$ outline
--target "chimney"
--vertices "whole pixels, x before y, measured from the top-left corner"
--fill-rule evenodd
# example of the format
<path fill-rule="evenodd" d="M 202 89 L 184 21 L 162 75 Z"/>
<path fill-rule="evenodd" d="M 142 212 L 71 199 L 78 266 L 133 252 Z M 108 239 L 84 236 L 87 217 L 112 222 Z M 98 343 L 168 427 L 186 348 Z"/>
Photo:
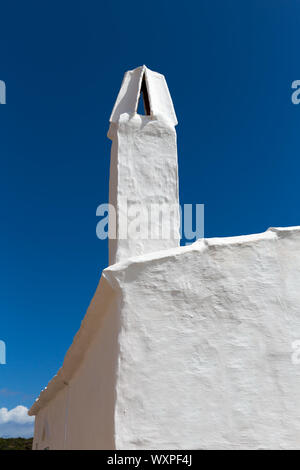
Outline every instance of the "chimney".
<path fill-rule="evenodd" d="M 112 208 L 109 215 L 109 264 L 125 260 L 130 257 L 179 246 L 180 242 L 180 221 L 178 187 L 178 171 L 176 133 L 175 128 L 177 121 L 173 105 L 164 76 L 150 70 L 145 65 L 126 72 L 110 118 L 110 125 L 108 136 L 112 141 L 110 174 L 109 201 Z M 137 114 L 140 95 L 143 95 L 145 115 Z"/>

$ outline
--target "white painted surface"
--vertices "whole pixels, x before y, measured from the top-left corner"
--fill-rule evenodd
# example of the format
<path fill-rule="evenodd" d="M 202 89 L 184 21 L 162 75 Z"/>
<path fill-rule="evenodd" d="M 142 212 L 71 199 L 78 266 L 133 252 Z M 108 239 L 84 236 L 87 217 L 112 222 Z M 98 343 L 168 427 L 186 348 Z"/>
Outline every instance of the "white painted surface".
<path fill-rule="evenodd" d="M 113 329 L 104 333 L 105 337 L 115 337 L 120 326 L 115 409 L 109 428 L 114 428 L 115 447 L 119 449 L 215 448 L 238 449 L 280 448 L 285 449 L 299 448 L 300 432 L 300 366 L 292 363 L 292 342 L 300 338 L 300 297 L 298 283 L 300 272 L 300 228 L 270 230 L 263 234 L 220 239 L 202 240 L 189 246 L 141 256 L 107 268 L 102 275 L 113 286 L 120 308 L 115 312 Z M 68 441 L 67 448 L 105 448 L 100 441 L 93 440 L 97 432 L 97 424 L 92 424 L 97 409 L 103 413 L 103 398 L 94 386 L 101 381 L 102 369 L 97 365 L 110 359 L 99 351 L 104 335 L 100 333 L 93 346 L 89 346 L 83 364 L 70 383 L 77 383 L 73 403 L 69 409 L 74 416 L 71 428 L 75 436 Z M 59 420 L 53 413 L 52 426 L 60 428 Z M 43 419 L 43 407 L 37 418 L 37 427 Z M 87 396 L 85 387 L 94 389 L 95 393 Z M 57 400 L 54 395 L 49 397 L 51 404 Z M 79 426 L 82 430 L 76 435 Z"/>
<path fill-rule="evenodd" d="M 110 202 L 116 209 L 116 218 L 117 238 L 109 240 L 109 254 L 110 264 L 128 259 L 129 257 L 178 246 L 180 242 L 180 224 L 178 186 L 178 173 L 176 135 L 174 127 L 162 119 L 155 120 L 147 116 L 136 115 L 132 117 L 123 113 L 112 137 L 113 141 L 111 156 Z M 159 210 L 153 206 L 158 204 L 162 211 L 167 210 L 165 216 L 159 218 Z M 140 209 L 144 210 L 138 222 L 137 217 Z M 173 207 L 173 212 L 169 218 L 169 207 Z M 138 232 L 131 230 L 138 226 Z M 151 222 L 151 234 L 148 229 Z"/>
<path fill-rule="evenodd" d="M 153 251 L 159 245 L 135 245 L 135 240 L 130 240 L 127 245 L 118 241 L 113 256 L 124 261 L 104 270 L 97 290 L 86 315 L 60 370 L 29 411 L 36 416 L 34 448 L 79 449 L 115 448 L 120 449 L 241 449 L 287 449 L 300 448 L 300 366 L 292 363 L 292 342 L 300 339 L 300 226 L 283 229 L 271 229 L 263 234 L 202 240 L 184 248 L 160 243 L 161 251 Z M 167 120 L 123 114 L 113 126 L 112 174 L 111 193 L 121 212 L 125 196 L 129 196 L 133 202 L 140 198 L 147 204 L 156 195 L 177 202 L 177 162 L 174 125 Z M 155 158 L 161 147 L 165 160 Z M 157 192 L 151 192 L 151 181 L 156 188 Z"/>
<path fill-rule="evenodd" d="M 145 76 L 150 102 L 151 117 L 157 117 L 162 116 L 174 126 L 177 124 L 177 120 L 172 101 L 164 75 L 152 71 L 144 65 L 133 70 L 127 71 L 124 76 L 122 84 L 110 118 L 110 122 L 114 123 L 118 122 L 122 114 L 126 113 L 130 115 L 137 113 L 138 104 L 143 76 Z"/>
<path fill-rule="evenodd" d="M 300 337 L 300 228 L 288 229 L 274 229 L 259 235 L 200 241 L 188 247 L 138 258 L 107 269 L 105 274 L 118 282 L 123 295 L 121 315 L 120 354 L 116 409 L 116 447 L 122 449 L 247 448 L 300 448 L 300 366 L 292 364 L 292 342 Z"/>
<path fill-rule="evenodd" d="M 87 313 L 85 325 L 81 327 L 81 337 L 75 337 L 71 350 L 72 371 L 68 381 L 54 391 L 46 389 L 31 412 L 37 413 L 35 427 L 33 449 L 78 449 L 114 449 L 114 423 L 116 370 L 118 357 L 119 310 L 117 305 L 118 299 L 112 297 L 111 302 L 106 304 L 106 309 L 102 310 L 103 306 L 98 296 L 108 295 L 108 291 L 101 289 L 95 295 L 95 303 L 91 305 Z M 66 376 L 69 365 L 66 357 L 61 373 Z M 57 383 L 60 379 L 56 376 L 52 382 Z M 94 317 L 99 316 L 100 322 Z"/>
<path fill-rule="evenodd" d="M 116 217 L 116 231 L 110 224 L 110 233 L 115 233 L 117 238 L 109 240 L 109 263 L 113 264 L 134 256 L 179 246 L 180 234 L 180 223 L 178 185 L 178 171 L 176 133 L 174 126 L 177 122 L 171 98 L 163 75 L 151 71 L 144 66 L 126 73 L 111 118 L 112 123 L 108 135 L 112 140 L 110 178 L 110 203 L 115 209 Z M 136 114 L 138 100 L 140 96 L 141 82 L 145 73 L 151 112 L 151 116 L 143 116 Z M 155 204 L 160 206 L 164 216 L 159 217 L 159 210 L 154 208 Z M 115 219 L 110 216 L 110 223 L 114 223 Z M 168 210 L 171 206 L 173 210 L 171 216 Z M 141 208 L 143 212 L 140 217 L 138 213 Z M 151 225 L 151 232 L 147 228 Z M 138 226 L 137 232 L 133 229 Z"/>

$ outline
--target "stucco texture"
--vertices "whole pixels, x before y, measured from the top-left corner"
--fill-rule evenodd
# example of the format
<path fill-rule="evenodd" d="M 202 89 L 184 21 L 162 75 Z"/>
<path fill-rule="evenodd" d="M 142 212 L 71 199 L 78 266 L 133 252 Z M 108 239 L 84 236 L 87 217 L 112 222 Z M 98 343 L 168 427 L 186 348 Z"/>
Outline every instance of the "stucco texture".
<path fill-rule="evenodd" d="M 70 449 L 296 449 L 300 447 L 300 367 L 292 359 L 294 341 L 300 341 L 300 227 L 271 229 L 261 234 L 227 238 L 202 239 L 187 247 L 179 247 L 178 236 L 161 240 L 123 238 L 119 236 L 125 222 L 122 216 L 129 205 L 140 202 L 146 209 L 153 203 L 165 203 L 176 207 L 173 219 L 177 234 L 179 230 L 177 157 L 175 126 L 177 122 L 171 99 L 163 76 L 150 71 L 144 66 L 126 73 L 112 115 L 109 135 L 112 140 L 110 192 L 110 201 L 117 211 L 117 238 L 110 241 L 110 266 L 104 270 L 96 293 L 59 371 L 28 412 L 36 417 L 33 449 Z M 148 86 L 150 115 L 140 116 L 135 113 L 143 78 Z M 167 227 L 166 217 L 150 227 L 159 231 Z"/>
<path fill-rule="evenodd" d="M 118 281 L 122 294 L 120 348 L 115 419 L 116 447 L 122 449 L 160 448 L 165 449 L 210 449 L 215 448 L 240 449 L 300 448 L 300 366 L 292 363 L 292 342 L 300 338 L 300 294 L 299 289 L 300 267 L 300 228 L 289 229 L 272 229 L 260 235 L 219 239 L 202 240 L 186 248 L 180 248 L 141 259 L 108 269 L 107 275 Z"/>

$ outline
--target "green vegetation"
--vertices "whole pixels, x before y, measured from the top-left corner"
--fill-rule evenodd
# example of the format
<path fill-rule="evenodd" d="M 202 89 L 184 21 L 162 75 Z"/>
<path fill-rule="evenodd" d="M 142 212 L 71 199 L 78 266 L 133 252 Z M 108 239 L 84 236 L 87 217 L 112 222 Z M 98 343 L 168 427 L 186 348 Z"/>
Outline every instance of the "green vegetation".
<path fill-rule="evenodd" d="M 27 438 L 29 439 L 21 438 L 0 438 L 0 451 L 5 450 L 32 450 L 32 446 L 33 438 Z"/>

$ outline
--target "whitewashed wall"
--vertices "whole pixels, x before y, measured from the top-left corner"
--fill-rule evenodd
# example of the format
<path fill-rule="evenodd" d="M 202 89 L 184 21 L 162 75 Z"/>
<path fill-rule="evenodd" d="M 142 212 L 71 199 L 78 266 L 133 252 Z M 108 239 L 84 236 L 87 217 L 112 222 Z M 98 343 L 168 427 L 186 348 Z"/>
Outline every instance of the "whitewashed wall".
<path fill-rule="evenodd" d="M 202 240 L 191 246 L 138 258 L 122 265 L 116 265 L 106 271 L 106 275 L 119 282 L 123 295 L 121 316 L 120 355 L 115 422 L 117 448 L 122 449 L 205 449 L 218 448 L 235 449 L 300 448 L 300 366 L 292 363 L 292 342 L 300 337 L 300 228 L 294 229 L 270 230 L 263 234 L 241 237 Z"/>
<path fill-rule="evenodd" d="M 192 245 L 137 257 L 110 267 L 104 271 L 102 279 L 111 284 L 116 295 L 104 314 L 101 305 L 101 288 L 95 296 L 79 336 L 74 342 L 71 357 L 79 360 L 67 385 L 53 395 L 46 391 L 36 406 L 37 414 L 34 448 L 79 449 L 220 449 L 287 449 L 300 448 L 300 366 L 292 362 L 292 342 L 300 339 L 300 228 L 272 229 L 263 234 L 229 238 L 201 240 Z M 81 358 L 76 352 L 90 330 L 96 333 Z M 97 315 L 104 317 L 95 327 Z M 62 372 L 70 366 L 65 362 Z"/>
<path fill-rule="evenodd" d="M 112 140 L 110 174 L 109 202 L 114 208 L 115 218 L 111 212 L 110 217 L 109 264 L 113 264 L 127 259 L 131 256 L 135 256 L 180 246 L 180 226 L 177 147 L 175 126 L 177 121 L 167 84 L 163 75 L 142 66 L 130 71 L 126 72 L 111 116 L 108 137 Z M 143 79 L 145 81 L 149 103 L 149 115 L 138 115 L 137 110 Z"/>
<path fill-rule="evenodd" d="M 300 448 L 300 366 L 292 363 L 292 342 L 300 339 L 300 227 L 284 229 L 272 229 L 263 234 L 240 237 L 201 240 L 188 247 L 178 247 L 178 237 L 162 240 L 138 240 L 134 238 L 110 240 L 110 261 L 115 264 L 104 270 L 100 283 L 79 331 L 65 358 L 63 366 L 29 411 L 36 416 L 34 448 L 77 449 L 177 449 Z M 109 135 L 113 142 L 111 166 L 110 201 L 116 207 L 118 236 L 124 220 L 121 216 L 128 204 L 140 202 L 146 207 L 154 203 L 178 204 L 177 158 L 175 125 L 177 121 L 164 77 L 143 66 L 126 73 L 112 115 Z M 149 96 L 150 115 L 142 117 L 136 114 L 141 85 L 145 77 Z M 179 211 L 174 214 L 175 227 L 179 228 Z M 160 223 L 151 227 L 161 229 L 167 224 L 165 219 Z"/>
<path fill-rule="evenodd" d="M 96 302 L 94 315 L 104 315 L 101 323 L 96 329 L 92 340 L 86 351 L 82 351 L 82 355 L 75 355 L 71 358 L 77 361 L 78 366 L 68 383 L 59 391 L 49 398 L 49 402 L 42 405 L 36 417 L 33 449 L 106 449 L 114 449 L 114 420 L 116 368 L 118 353 L 117 337 L 119 332 L 118 309 L 114 301 L 104 314 L 100 310 L 98 311 Z M 88 322 L 87 329 L 93 328 L 92 322 Z"/>

